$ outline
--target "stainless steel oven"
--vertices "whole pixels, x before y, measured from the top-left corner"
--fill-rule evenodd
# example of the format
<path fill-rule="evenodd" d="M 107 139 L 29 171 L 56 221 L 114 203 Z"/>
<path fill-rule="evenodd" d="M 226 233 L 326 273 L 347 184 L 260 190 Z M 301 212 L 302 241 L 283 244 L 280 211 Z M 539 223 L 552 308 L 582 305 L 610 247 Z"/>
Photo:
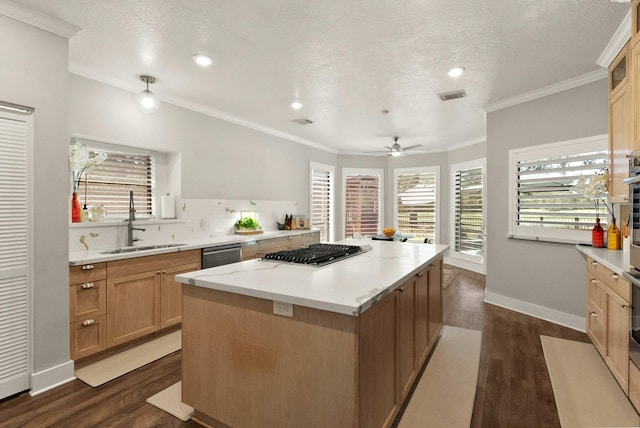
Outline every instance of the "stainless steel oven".
<path fill-rule="evenodd" d="M 632 361 L 640 368 L 640 271 L 632 268 L 632 270 L 623 274 L 631 283 L 631 302 L 630 319 L 629 354 Z"/>

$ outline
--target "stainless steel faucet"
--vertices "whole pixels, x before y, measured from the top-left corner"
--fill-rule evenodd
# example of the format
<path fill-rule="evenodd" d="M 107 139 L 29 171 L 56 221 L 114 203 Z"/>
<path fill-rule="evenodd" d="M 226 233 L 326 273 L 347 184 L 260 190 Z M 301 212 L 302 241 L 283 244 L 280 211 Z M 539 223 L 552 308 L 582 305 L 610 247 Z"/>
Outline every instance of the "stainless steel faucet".
<path fill-rule="evenodd" d="M 129 216 L 127 220 L 127 246 L 132 246 L 134 241 L 139 241 L 142 239 L 133 237 L 133 230 L 146 231 L 142 228 L 133 227 L 133 221 L 135 221 L 135 213 L 136 211 L 134 205 L 133 195 L 133 191 L 130 190 L 129 195 Z"/>

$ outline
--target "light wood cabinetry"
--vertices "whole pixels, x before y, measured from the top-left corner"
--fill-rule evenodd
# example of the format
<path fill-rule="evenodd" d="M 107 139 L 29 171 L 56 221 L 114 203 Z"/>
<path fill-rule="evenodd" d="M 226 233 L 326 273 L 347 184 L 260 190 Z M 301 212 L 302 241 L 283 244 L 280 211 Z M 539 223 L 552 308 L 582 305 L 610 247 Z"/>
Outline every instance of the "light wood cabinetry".
<path fill-rule="evenodd" d="M 587 332 L 592 341 L 623 390 L 628 394 L 629 384 L 629 354 L 628 343 L 630 315 L 629 303 L 630 295 L 630 283 L 595 260 L 587 258 Z"/>
<path fill-rule="evenodd" d="M 106 325 L 105 321 L 106 307 L 106 263 L 99 263 L 70 267 L 69 273 L 70 283 L 69 289 L 70 309 L 70 355 L 72 359 L 81 358 L 106 349 Z"/>
<path fill-rule="evenodd" d="M 175 275 L 200 269 L 201 250 L 191 250 L 158 255 L 133 258 L 89 265 L 70 267 L 70 327 L 71 359 L 79 359 L 171 326 L 181 322 L 182 312 L 182 284 L 175 282 Z"/>
<path fill-rule="evenodd" d="M 263 257 L 267 254 L 272 252 L 292 250 L 295 249 L 313 244 L 320 243 L 320 231 L 311 231 L 308 233 L 276 238 L 266 238 L 243 244 L 242 249 L 242 260 L 249 260 Z"/>
<path fill-rule="evenodd" d="M 636 411 L 640 411 L 640 370 L 635 364 L 632 360 L 629 360 L 629 395 L 628 393 L 629 399 L 635 407 Z"/>
<path fill-rule="evenodd" d="M 633 80 L 631 72 L 634 62 L 640 59 L 635 57 L 636 51 L 632 61 L 629 43 L 618 55 L 609 68 L 609 145 L 610 151 L 609 202 L 627 202 L 629 197 L 628 186 L 623 183 L 623 179 L 628 178 L 629 174 L 628 160 L 627 156 L 633 151 L 634 143 L 634 132 L 639 132 L 640 128 L 636 125 L 634 130 L 634 118 L 633 114 L 634 108 L 633 89 Z"/>
<path fill-rule="evenodd" d="M 184 285 L 183 348 L 182 360 L 183 402 L 195 408 L 194 419 L 215 426 L 304 426 L 309 428 L 334 426 L 375 428 L 391 427 L 438 334 L 442 321 L 442 291 L 441 257 L 400 285 L 358 316 L 345 315 L 294 305 L 292 318 L 274 315 L 272 301 L 189 285 Z"/>
<path fill-rule="evenodd" d="M 640 0 L 632 0 L 631 13 L 632 23 L 631 34 L 631 44 L 634 45 L 640 40 Z"/>

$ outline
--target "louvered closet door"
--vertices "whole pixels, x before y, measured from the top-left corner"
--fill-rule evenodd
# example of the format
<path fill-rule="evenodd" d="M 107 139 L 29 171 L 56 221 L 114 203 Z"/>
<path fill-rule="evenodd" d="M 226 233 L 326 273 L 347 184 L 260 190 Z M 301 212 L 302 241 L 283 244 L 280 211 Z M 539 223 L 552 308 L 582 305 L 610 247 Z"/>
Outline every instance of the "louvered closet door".
<path fill-rule="evenodd" d="M 27 226 L 28 222 L 27 211 L 27 145 L 28 117 L 0 112 L 0 399 L 24 390 L 29 389 L 29 322 L 28 311 L 29 303 L 27 258 Z"/>

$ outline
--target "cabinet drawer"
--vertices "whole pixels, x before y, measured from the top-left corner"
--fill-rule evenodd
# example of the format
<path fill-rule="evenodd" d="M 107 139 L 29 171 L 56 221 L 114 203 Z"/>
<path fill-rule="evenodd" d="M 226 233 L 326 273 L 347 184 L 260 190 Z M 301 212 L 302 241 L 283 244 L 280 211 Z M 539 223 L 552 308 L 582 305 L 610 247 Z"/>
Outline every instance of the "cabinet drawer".
<path fill-rule="evenodd" d="M 628 302 L 630 301 L 630 283 L 625 279 L 621 276 L 605 268 L 605 277 L 603 280 L 604 284 L 617 293 L 621 297 Z"/>
<path fill-rule="evenodd" d="M 604 346 L 605 342 L 605 325 L 604 311 L 600 308 L 596 307 L 591 301 L 587 301 L 587 332 L 597 350 L 604 356 L 605 354 Z"/>
<path fill-rule="evenodd" d="M 606 275 L 606 270 L 605 266 L 598 262 L 590 258 L 587 258 L 587 270 L 588 274 L 590 274 L 603 281 Z"/>
<path fill-rule="evenodd" d="M 141 272 L 156 270 L 160 270 L 168 267 L 198 262 L 201 260 L 201 250 L 197 249 L 193 250 L 181 251 L 157 255 L 140 257 L 129 259 L 113 261 L 107 262 L 107 270 L 110 278 L 120 276 L 124 276 Z"/>
<path fill-rule="evenodd" d="M 604 308 L 605 302 L 605 291 L 604 284 L 598 279 L 595 276 L 588 274 L 587 281 L 587 298 L 601 310 Z"/>
<path fill-rule="evenodd" d="M 629 359 L 629 399 L 635 407 L 636 411 L 640 411 L 640 371 L 633 361 Z"/>
<path fill-rule="evenodd" d="M 70 321 L 75 322 L 106 314 L 106 280 L 98 280 L 79 284 L 71 285 L 69 289 L 70 297 Z"/>
<path fill-rule="evenodd" d="M 77 266 L 71 266 L 69 269 L 69 284 L 74 284 L 81 283 L 98 280 L 106 278 L 106 263 L 98 263 L 81 265 Z"/>
<path fill-rule="evenodd" d="M 70 324 L 70 351 L 71 359 L 75 360 L 81 358 L 85 357 L 106 349 L 106 325 L 105 314 L 94 318 L 90 318 Z"/>

